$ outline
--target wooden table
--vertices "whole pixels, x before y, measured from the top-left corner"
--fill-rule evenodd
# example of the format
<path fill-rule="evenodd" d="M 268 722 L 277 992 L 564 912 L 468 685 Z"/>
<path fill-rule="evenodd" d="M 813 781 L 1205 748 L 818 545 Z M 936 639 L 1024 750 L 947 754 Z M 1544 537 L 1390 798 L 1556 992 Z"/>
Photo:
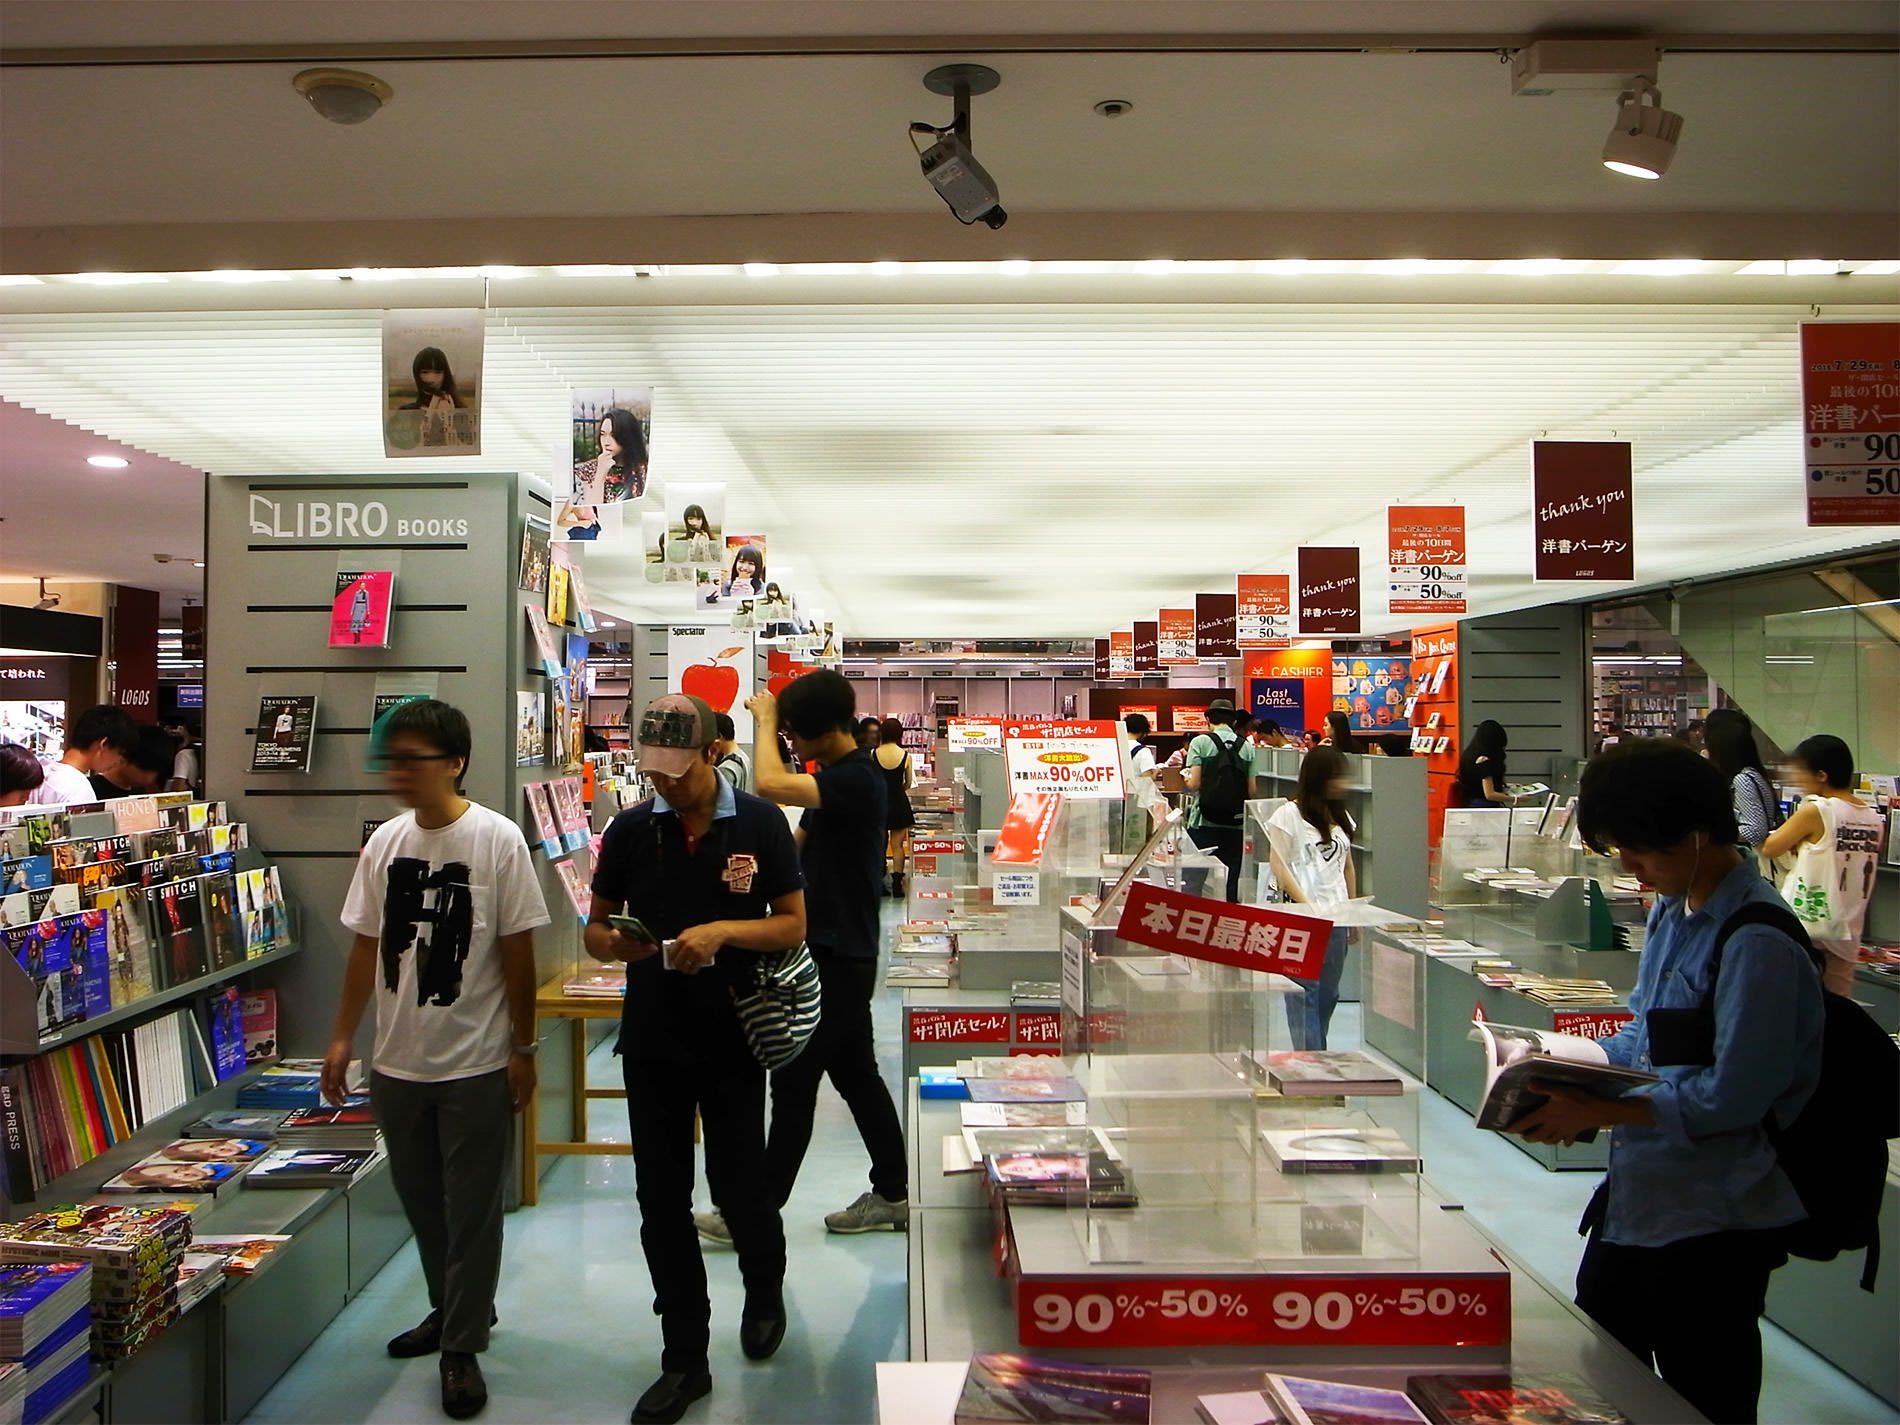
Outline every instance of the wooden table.
<path fill-rule="evenodd" d="M 620 997 L 572 996 L 563 991 L 565 976 L 556 976 L 536 990 L 535 1019 L 570 1019 L 570 1064 L 574 1098 L 572 1139 L 544 1141 L 540 1138 L 539 1111 L 539 1088 L 523 1111 L 523 1136 L 521 1205 L 532 1206 L 538 1202 L 539 1157 L 546 1154 L 632 1155 L 630 1143 L 590 1142 L 587 1138 L 587 1104 L 591 1099 L 626 1099 L 625 1088 L 588 1087 L 586 1074 L 588 1047 L 585 1021 L 620 1020 L 623 1002 Z"/>

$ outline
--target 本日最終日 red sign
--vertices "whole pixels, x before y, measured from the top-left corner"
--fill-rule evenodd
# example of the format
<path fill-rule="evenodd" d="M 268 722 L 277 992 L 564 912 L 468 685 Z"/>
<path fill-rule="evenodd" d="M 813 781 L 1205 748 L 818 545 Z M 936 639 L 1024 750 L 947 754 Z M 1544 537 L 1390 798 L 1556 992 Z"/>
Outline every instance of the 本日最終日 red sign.
<path fill-rule="evenodd" d="M 1900 524 L 1900 322 L 1832 322 L 1803 324 L 1800 329 L 1807 522 L 1810 526 Z"/>
<path fill-rule="evenodd" d="M 1324 918 L 1264 907 L 1218 901 L 1138 881 L 1131 886 L 1116 932 L 1120 939 L 1168 953 L 1301 979 L 1318 977 L 1333 924 Z"/>
<path fill-rule="evenodd" d="M 1533 446 L 1533 521 L 1536 580 L 1634 580 L 1632 455 L 1629 442 L 1534 441 Z"/>

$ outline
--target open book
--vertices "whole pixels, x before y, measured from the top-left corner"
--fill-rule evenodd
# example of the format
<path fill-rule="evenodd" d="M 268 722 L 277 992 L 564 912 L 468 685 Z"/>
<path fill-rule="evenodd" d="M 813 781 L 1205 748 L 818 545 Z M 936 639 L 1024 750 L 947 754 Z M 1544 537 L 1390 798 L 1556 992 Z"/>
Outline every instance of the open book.
<path fill-rule="evenodd" d="M 1470 1037 L 1485 1045 L 1485 1087 L 1475 1116 L 1478 1127 L 1500 1131 L 1548 1101 L 1548 1097 L 1529 1088 L 1533 1079 L 1575 1088 L 1607 1100 L 1619 1098 L 1633 1088 L 1658 1081 L 1658 1077 L 1646 1071 L 1612 1065 L 1596 1041 L 1553 1031 L 1476 1021 Z M 1596 1129 L 1578 1135 L 1578 1141 L 1595 1141 Z"/>

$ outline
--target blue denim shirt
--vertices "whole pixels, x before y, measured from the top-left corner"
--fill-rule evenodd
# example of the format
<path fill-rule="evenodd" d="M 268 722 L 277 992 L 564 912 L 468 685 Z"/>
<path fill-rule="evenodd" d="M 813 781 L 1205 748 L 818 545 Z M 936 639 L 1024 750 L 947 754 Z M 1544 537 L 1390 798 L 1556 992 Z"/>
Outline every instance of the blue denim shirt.
<path fill-rule="evenodd" d="M 1662 1081 L 1646 1091 L 1655 1107 L 1656 1124 L 1619 1126 L 1612 1131 L 1604 1239 L 1622 1245 L 1653 1247 L 1714 1232 L 1782 1227 L 1805 1216 L 1793 1187 L 1778 1166 L 1761 1123 L 1771 1109 L 1783 1125 L 1800 1112 L 1819 1078 L 1823 1012 L 1819 978 L 1802 947 L 1771 927 L 1751 924 L 1729 938 L 1713 1002 L 1716 1030 L 1715 1064 L 1658 1068 Z M 1730 914 L 1751 901 L 1780 902 L 1775 891 L 1746 857 L 1697 911 L 1686 915 L 1681 899 L 1659 898 L 1650 916 L 1637 987 L 1629 1001 L 1635 1018 L 1602 1046 L 1613 1063 L 1652 1069 L 1645 1015 L 1652 1008 L 1697 1008 L 1705 1001 L 1716 934 Z"/>

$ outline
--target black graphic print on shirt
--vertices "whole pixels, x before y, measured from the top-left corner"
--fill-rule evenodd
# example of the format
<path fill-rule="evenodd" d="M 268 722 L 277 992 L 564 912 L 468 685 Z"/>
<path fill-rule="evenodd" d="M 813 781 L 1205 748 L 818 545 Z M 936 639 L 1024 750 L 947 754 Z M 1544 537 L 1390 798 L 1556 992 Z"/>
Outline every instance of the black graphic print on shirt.
<path fill-rule="evenodd" d="M 454 1005 L 461 993 L 463 965 L 469 952 L 473 926 L 473 907 L 468 865 L 451 861 L 432 873 L 427 860 L 399 856 L 389 863 L 381 942 L 384 987 L 392 993 L 398 988 L 402 957 L 414 945 L 416 957 L 416 1004 Z"/>

